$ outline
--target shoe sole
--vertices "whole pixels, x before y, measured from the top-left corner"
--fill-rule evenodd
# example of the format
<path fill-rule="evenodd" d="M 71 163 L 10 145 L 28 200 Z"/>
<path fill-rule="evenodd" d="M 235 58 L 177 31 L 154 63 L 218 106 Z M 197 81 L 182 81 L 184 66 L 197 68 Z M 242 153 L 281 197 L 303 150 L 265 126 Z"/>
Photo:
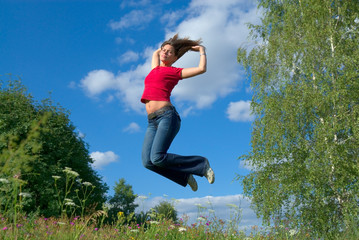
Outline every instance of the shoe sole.
<path fill-rule="evenodd" d="M 192 178 L 192 180 L 187 182 L 190 187 L 191 187 L 192 191 L 196 192 L 198 190 L 198 186 L 197 182 L 194 178 L 192 174 L 189 178 Z M 193 184 L 193 185 L 189 183 L 192 182 Z"/>
<path fill-rule="evenodd" d="M 212 168 L 210 168 L 207 170 L 206 177 L 207 179 L 210 184 L 213 184 L 215 180 L 215 177 L 214 172 Z"/>

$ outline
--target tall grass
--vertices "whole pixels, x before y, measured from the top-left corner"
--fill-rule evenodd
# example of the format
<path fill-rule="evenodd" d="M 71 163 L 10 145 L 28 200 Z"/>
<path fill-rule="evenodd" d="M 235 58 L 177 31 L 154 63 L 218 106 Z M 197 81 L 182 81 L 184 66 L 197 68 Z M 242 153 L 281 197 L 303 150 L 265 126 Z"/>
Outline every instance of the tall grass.
<path fill-rule="evenodd" d="M 194 223 L 189 224 L 187 216 L 183 216 L 177 221 L 169 220 L 153 211 L 145 214 L 140 222 L 136 221 L 134 213 L 126 217 L 122 212 L 118 213 L 116 222 L 112 224 L 104 224 L 108 212 L 106 208 L 96 211 L 85 209 L 84 205 L 77 206 L 73 204 L 73 200 L 68 198 L 70 191 L 80 191 L 72 188 L 73 184 L 78 174 L 67 167 L 64 171 L 66 175 L 66 188 L 63 193 L 58 189 L 56 182 L 59 177 L 54 176 L 54 187 L 58 195 L 60 218 L 47 218 L 35 215 L 27 216 L 22 210 L 22 202 L 31 196 L 20 191 L 23 183 L 16 175 L 10 179 L 0 178 L 0 190 L 11 193 L 4 198 L 6 208 L 0 214 L 0 239 L 6 240 L 21 239 L 49 239 L 53 240 L 82 239 L 167 239 L 185 240 L 196 239 L 211 239 L 215 240 L 228 239 L 316 239 L 323 239 L 310 229 L 310 226 L 299 229 L 291 229 L 289 220 L 280 220 L 274 221 L 274 225 L 266 228 L 254 226 L 246 231 L 239 228 L 242 217 L 242 211 L 238 206 L 231 204 L 227 205 L 231 212 L 230 219 L 225 220 L 218 218 L 215 211 L 198 205 L 198 217 Z M 352 225 L 337 236 L 337 239 L 359 239 L 358 226 Z M 92 189 L 90 183 L 83 183 L 82 189 L 84 198 L 79 201 L 85 203 Z M 82 211 L 80 216 L 74 216 L 77 207 Z M 73 196 L 79 198 L 78 194 Z"/>

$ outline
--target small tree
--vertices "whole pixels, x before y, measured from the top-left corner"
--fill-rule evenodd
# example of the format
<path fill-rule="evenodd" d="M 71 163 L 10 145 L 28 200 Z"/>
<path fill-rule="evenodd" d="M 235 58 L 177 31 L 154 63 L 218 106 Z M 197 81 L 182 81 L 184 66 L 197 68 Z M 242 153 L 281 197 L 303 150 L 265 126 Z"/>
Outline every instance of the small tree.
<path fill-rule="evenodd" d="M 135 199 L 137 198 L 137 194 L 134 194 L 133 190 L 131 185 L 127 184 L 126 183 L 125 179 L 121 178 L 120 181 L 115 183 L 114 190 L 115 191 L 114 196 L 111 197 L 108 202 L 110 206 L 109 209 L 109 220 L 112 222 L 117 220 L 117 215 L 121 212 L 127 217 L 134 213 L 135 210 L 138 205 L 134 203 Z"/>
<path fill-rule="evenodd" d="M 168 220 L 173 220 L 171 221 L 175 222 L 178 220 L 177 217 L 177 212 L 173 204 L 167 201 L 161 201 L 159 204 L 154 207 L 155 212 L 160 216 L 158 217 L 162 217 Z"/>

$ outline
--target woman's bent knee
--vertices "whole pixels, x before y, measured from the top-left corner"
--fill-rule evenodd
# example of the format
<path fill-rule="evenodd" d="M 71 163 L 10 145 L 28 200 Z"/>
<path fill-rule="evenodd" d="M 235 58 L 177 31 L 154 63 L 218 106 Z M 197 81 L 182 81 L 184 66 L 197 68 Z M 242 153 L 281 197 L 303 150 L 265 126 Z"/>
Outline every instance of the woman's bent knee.
<path fill-rule="evenodd" d="M 166 166 L 165 162 L 166 156 L 165 154 L 157 154 L 159 155 L 152 156 L 151 159 L 152 164 L 159 167 L 164 167 Z"/>

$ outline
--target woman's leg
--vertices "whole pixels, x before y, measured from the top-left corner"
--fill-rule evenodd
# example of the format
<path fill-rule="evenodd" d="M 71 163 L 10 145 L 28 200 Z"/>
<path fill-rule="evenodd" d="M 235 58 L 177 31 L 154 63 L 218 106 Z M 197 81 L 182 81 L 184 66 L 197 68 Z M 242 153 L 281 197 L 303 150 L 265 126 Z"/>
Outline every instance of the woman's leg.
<path fill-rule="evenodd" d="M 149 121 L 149 124 L 147 129 L 146 132 L 142 149 L 142 162 L 144 166 L 148 169 L 153 171 L 185 187 L 187 184 L 188 179 L 189 175 L 185 173 L 178 173 L 177 171 L 171 170 L 154 165 L 151 160 L 151 151 L 154 139 L 157 133 L 157 121 L 152 120 L 154 121 Z"/>
<path fill-rule="evenodd" d="M 200 176 L 204 176 L 206 171 L 207 165 L 207 159 L 201 156 L 183 156 L 175 154 L 167 153 L 168 150 L 174 138 L 177 134 L 180 128 L 181 120 L 178 114 L 175 109 L 167 111 L 158 119 L 158 125 L 156 133 L 153 137 L 152 147 L 151 152 L 150 158 L 152 163 L 158 167 L 165 168 L 168 172 L 168 170 L 176 172 L 177 175 L 188 174 L 186 175 L 192 174 Z"/>

